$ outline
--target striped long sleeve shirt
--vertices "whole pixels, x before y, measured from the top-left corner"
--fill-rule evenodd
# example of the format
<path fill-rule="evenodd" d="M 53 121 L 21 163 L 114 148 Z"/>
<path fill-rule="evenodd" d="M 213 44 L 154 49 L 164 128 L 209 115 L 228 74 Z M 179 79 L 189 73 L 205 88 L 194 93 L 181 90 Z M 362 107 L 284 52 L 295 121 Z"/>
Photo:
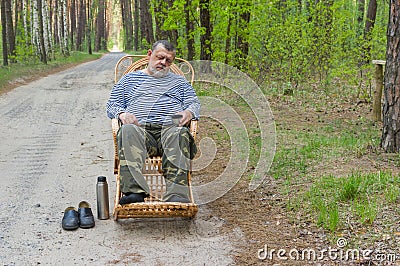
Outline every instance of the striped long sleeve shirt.
<path fill-rule="evenodd" d="M 138 120 L 139 124 L 149 123 L 160 124 L 171 123 L 170 116 L 179 112 L 186 110 L 190 111 L 197 120 L 200 114 L 200 103 L 192 86 L 187 82 L 185 78 L 179 75 L 169 72 L 165 77 L 157 78 L 140 71 L 135 72 L 129 73 L 122 77 L 118 83 L 114 85 L 112 92 L 108 101 L 106 110 L 108 118 L 118 118 L 119 113 L 126 112 L 134 114 Z"/>

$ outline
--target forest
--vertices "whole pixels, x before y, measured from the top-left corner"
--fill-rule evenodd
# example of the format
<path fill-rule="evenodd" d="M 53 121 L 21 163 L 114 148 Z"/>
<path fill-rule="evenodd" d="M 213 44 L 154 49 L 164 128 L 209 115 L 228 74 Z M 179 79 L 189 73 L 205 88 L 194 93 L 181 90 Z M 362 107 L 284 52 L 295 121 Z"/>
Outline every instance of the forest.
<path fill-rule="evenodd" d="M 370 97 L 370 71 L 372 59 L 385 59 L 386 43 L 386 32 L 389 14 L 389 5 L 387 1 L 379 0 L 273 0 L 269 1 L 261 0 L 114 0 L 1 0 L 2 60 L 4 66 L 20 62 L 45 63 L 59 57 L 67 57 L 71 51 L 102 52 L 115 48 L 131 53 L 144 52 L 155 39 L 168 39 L 178 47 L 178 56 L 190 60 L 197 59 L 218 61 L 237 67 L 251 76 L 260 85 L 268 79 L 285 85 L 289 92 L 311 83 L 326 85 L 337 79 L 343 80 L 347 86 L 355 86 L 361 96 Z"/>

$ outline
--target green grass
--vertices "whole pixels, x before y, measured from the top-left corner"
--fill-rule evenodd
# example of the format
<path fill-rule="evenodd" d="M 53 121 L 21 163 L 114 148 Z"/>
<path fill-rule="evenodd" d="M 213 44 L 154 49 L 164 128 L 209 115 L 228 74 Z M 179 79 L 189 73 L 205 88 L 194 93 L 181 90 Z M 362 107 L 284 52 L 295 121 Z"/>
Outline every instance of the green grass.
<path fill-rule="evenodd" d="M 39 61 L 31 61 L 21 60 L 21 62 L 11 63 L 7 66 L 0 66 L 0 93 L 6 88 L 8 87 L 10 81 L 12 81 L 21 78 L 25 80 L 29 80 L 33 78 L 38 77 L 48 72 L 54 71 L 54 69 L 71 66 L 91 60 L 93 60 L 101 57 L 103 55 L 101 53 L 97 53 L 90 55 L 88 53 L 80 52 L 71 52 L 70 57 L 59 56 L 54 60 L 48 62 L 48 64 L 44 64 Z"/>
<path fill-rule="evenodd" d="M 354 217 L 359 224 L 366 225 L 372 224 L 380 211 L 382 206 L 395 203 L 400 195 L 400 176 L 387 172 L 368 173 L 364 174 L 357 172 L 345 177 L 336 177 L 332 175 L 322 176 L 311 185 L 310 189 L 302 194 L 297 198 L 298 203 L 290 205 L 292 209 L 302 206 L 306 208 L 309 213 L 310 217 L 314 217 L 316 224 L 332 232 L 345 227 L 346 217 Z"/>
<path fill-rule="evenodd" d="M 278 147 L 275 156 L 273 166 L 270 173 L 274 178 L 286 178 L 292 175 L 297 176 L 306 174 L 314 170 L 315 167 L 322 164 L 327 164 L 340 158 L 356 158 L 368 153 L 368 149 L 372 147 L 374 148 L 379 144 L 380 138 L 380 128 L 372 123 L 361 118 L 355 121 L 348 121 L 344 122 L 342 118 L 338 117 L 322 123 L 316 120 L 313 124 L 302 125 L 299 122 L 294 129 L 291 122 L 280 121 L 277 118 L 277 131 Z"/>

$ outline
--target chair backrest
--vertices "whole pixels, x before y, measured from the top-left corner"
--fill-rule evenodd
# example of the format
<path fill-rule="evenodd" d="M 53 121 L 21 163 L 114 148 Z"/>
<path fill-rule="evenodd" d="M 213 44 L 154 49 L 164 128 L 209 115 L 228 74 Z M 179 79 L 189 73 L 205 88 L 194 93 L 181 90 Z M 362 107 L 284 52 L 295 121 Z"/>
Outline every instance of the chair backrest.
<path fill-rule="evenodd" d="M 117 63 L 115 67 L 115 77 L 114 82 L 116 83 L 120 80 L 122 76 L 130 72 L 132 72 L 146 68 L 149 60 L 147 55 L 126 55 L 120 59 Z M 175 58 L 175 62 L 171 65 L 170 69 L 173 73 L 184 76 L 193 86 L 194 76 L 194 70 L 191 64 L 187 61 L 183 59 L 179 58 Z"/>

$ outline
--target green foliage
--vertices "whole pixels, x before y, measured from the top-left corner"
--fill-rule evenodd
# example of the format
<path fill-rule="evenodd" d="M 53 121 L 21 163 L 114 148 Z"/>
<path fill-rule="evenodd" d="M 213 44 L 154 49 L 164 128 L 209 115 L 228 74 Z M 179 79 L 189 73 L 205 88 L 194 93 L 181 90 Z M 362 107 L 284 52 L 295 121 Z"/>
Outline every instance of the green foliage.
<path fill-rule="evenodd" d="M 365 79 L 366 83 L 370 82 L 370 68 L 359 63 L 364 55 L 363 47 L 371 47 L 370 59 L 384 59 L 386 47 L 386 35 L 385 30 L 387 25 L 388 5 L 379 4 L 375 26 L 367 39 L 362 35 L 364 24 L 357 21 L 357 2 L 344 0 L 326 1 L 303 1 L 300 6 L 298 0 L 288 0 L 283 2 L 278 0 L 266 1 L 228 0 L 211 1 L 210 7 L 212 28 L 212 59 L 221 62 L 226 62 L 247 71 L 250 76 L 260 84 L 266 82 L 290 83 L 294 90 L 316 81 L 322 85 L 332 84 L 338 78 L 347 82 L 348 86 L 360 86 L 361 79 Z M 187 51 L 186 40 L 184 8 L 186 0 L 175 0 L 172 8 L 168 9 L 168 15 L 162 28 L 166 30 L 178 30 L 179 35 L 178 48 L 184 58 Z M 198 1 L 192 1 L 189 7 L 192 20 L 196 23 L 195 31 L 190 34 L 196 38 L 196 59 L 199 59 L 200 49 L 199 40 L 205 29 L 200 27 L 199 22 Z M 249 42 L 250 51 L 247 57 L 239 51 L 238 42 L 239 38 L 243 38 Z M 243 25 L 240 15 L 245 12 L 251 12 L 251 18 L 248 25 Z"/>

